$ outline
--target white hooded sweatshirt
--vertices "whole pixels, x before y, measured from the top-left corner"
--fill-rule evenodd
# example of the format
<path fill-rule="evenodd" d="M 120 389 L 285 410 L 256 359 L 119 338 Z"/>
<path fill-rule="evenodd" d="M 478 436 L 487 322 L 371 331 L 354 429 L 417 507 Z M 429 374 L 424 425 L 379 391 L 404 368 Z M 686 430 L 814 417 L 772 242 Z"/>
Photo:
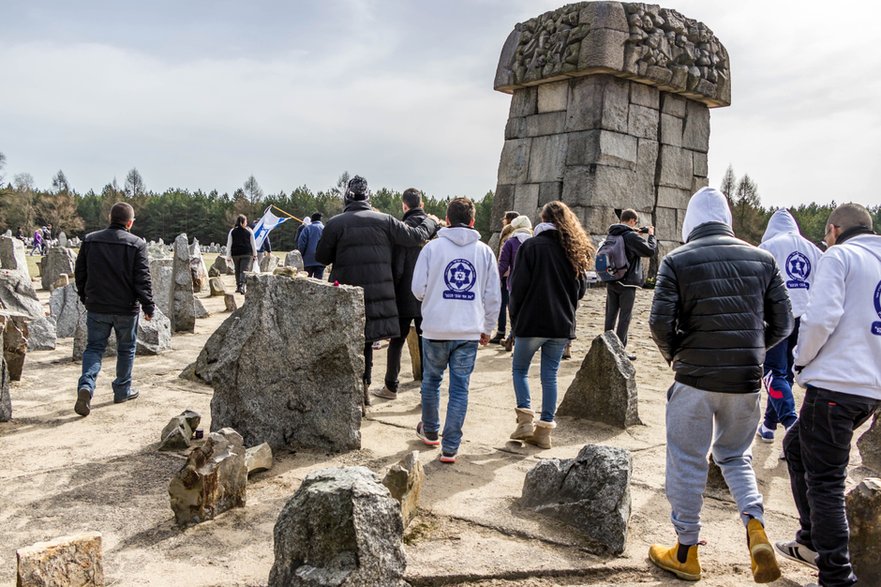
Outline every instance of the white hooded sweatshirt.
<path fill-rule="evenodd" d="M 415 265 L 411 289 L 415 297 L 422 302 L 423 337 L 430 340 L 479 340 L 481 334 L 491 334 L 496 324 L 501 304 L 500 282 L 495 258 L 491 249 L 479 240 L 480 234 L 475 230 L 463 227 L 441 228 L 436 239 L 423 246 Z"/>
<path fill-rule="evenodd" d="M 847 239 L 844 243 L 832 246 L 820 257 L 811 289 L 813 293 L 801 321 L 798 344 L 794 351 L 795 365 L 803 368 L 796 378 L 803 387 L 809 385 L 838 392 L 881 400 L 881 235 L 865 234 Z"/>
<path fill-rule="evenodd" d="M 801 236 L 795 220 L 786 209 L 778 209 L 771 217 L 759 247 L 770 252 L 775 257 L 790 298 L 793 316 L 799 319 L 806 310 L 818 261 L 822 253 L 813 243 Z"/>
<path fill-rule="evenodd" d="M 732 224 L 732 217 L 726 196 L 718 190 L 710 187 L 704 187 L 695 193 L 689 200 L 683 224 L 682 235 L 682 242 L 688 242 L 688 237 L 694 229 L 703 224 L 710 222 L 717 222 L 726 224 L 730 228 Z"/>

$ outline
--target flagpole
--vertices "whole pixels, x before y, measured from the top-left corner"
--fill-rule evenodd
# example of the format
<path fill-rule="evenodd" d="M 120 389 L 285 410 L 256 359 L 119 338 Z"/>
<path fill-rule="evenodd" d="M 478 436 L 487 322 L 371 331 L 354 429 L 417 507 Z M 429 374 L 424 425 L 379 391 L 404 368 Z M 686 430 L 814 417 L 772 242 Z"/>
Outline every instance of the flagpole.
<path fill-rule="evenodd" d="M 287 212 L 273 204 L 271 204 L 270 207 L 275 209 L 281 212 L 290 218 L 295 220 L 303 224 L 303 220 Z"/>

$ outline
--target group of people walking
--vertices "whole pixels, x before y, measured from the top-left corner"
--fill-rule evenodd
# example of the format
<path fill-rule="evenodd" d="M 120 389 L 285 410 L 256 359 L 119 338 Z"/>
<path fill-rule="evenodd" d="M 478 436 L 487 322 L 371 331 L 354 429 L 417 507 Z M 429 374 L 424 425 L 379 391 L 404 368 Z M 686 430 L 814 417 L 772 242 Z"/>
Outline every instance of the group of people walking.
<path fill-rule="evenodd" d="M 46 255 L 49 247 L 53 241 L 52 228 L 52 224 L 50 223 L 44 226 L 36 228 L 30 241 L 31 247 L 30 255 Z M 23 228 L 18 226 L 16 232 L 15 237 L 27 245 L 28 243 Z"/>

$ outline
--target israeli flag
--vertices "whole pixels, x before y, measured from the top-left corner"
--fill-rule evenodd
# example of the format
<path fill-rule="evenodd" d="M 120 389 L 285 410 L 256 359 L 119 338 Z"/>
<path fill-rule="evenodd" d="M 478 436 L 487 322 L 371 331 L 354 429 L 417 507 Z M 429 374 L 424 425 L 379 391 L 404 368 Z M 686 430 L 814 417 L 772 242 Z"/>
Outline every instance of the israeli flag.
<path fill-rule="evenodd" d="M 265 210 L 264 214 L 254 228 L 254 236 L 257 249 L 259 250 L 263 244 L 270 231 L 287 220 L 289 219 L 285 217 L 278 217 L 271 212 L 271 206 Z"/>

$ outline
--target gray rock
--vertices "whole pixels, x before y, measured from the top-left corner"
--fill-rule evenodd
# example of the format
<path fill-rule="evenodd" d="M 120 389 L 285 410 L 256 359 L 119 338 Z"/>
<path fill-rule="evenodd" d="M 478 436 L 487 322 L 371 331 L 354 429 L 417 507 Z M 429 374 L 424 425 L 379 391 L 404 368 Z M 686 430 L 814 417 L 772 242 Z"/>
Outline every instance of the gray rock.
<path fill-rule="evenodd" d="M 268 581 L 269 587 L 344 586 L 348 587 L 397 586 L 406 585 L 402 578 L 407 566 L 402 544 L 403 525 L 399 506 L 373 472 L 363 467 L 325 469 L 311 473 L 281 511 L 274 529 L 275 560 Z"/>
<path fill-rule="evenodd" d="M 868 585 L 881 585 L 881 549 L 878 545 L 881 541 L 881 479 L 869 478 L 864 480 L 847 495 L 846 500 L 847 515 L 850 532 L 849 549 L 854 570 L 861 583 Z"/>
<path fill-rule="evenodd" d="M 632 471 L 632 464 L 629 451 L 620 448 L 586 444 L 575 459 L 542 459 L 526 476 L 522 493 L 521 504 L 543 514 L 561 521 L 583 532 L 591 543 L 589 550 L 597 554 L 620 554 L 624 551 L 631 508 L 630 483 Z"/>
<path fill-rule="evenodd" d="M 869 429 L 862 434 L 858 440 L 857 444 L 861 457 L 863 466 L 881 474 L 881 416 L 876 415 Z"/>
<path fill-rule="evenodd" d="M 226 294 L 226 290 L 225 285 L 221 277 L 217 276 L 218 277 L 209 277 L 209 284 L 210 296 L 222 296 Z"/>
<path fill-rule="evenodd" d="M 230 293 L 226 293 L 224 296 L 225 312 L 234 312 L 237 308 L 237 303 L 234 294 Z"/>
<path fill-rule="evenodd" d="M 4 346 L 4 333 L 8 317 L 0 312 L 0 422 L 4 422 L 9 421 L 12 417 L 12 412 L 11 399 L 9 391 L 9 384 L 10 380 L 6 362 L 2 350 Z"/>
<path fill-rule="evenodd" d="M 169 300 L 169 318 L 171 322 L 172 332 L 194 332 L 195 322 L 195 305 L 193 291 L 193 283 L 190 270 L 190 257 L 187 234 L 181 234 L 176 237 L 174 245 L 174 258 L 172 272 L 171 296 Z"/>
<path fill-rule="evenodd" d="M 360 429 L 362 396 L 364 307 L 362 289 L 354 287 L 333 285 L 315 280 L 251 274 L 247 278 L 247 302 L 227 318 L 208 340 L 197 360 L 195 374 L 214 387 L 211 409 L 212 429 L 231 426 L 242 434 L 248 446 L 268 442 L 273 449 L 307 447 L 340 451 L 360 447 Z M 310 313 L 302 313 L 302 307 L 310 307 Z"/>
<path fill-rule="evenodd" d="M 45 350 L 55 350 L 57 335 L 55 318 L 50 316 L 35 320 L 29 324 L 28 350 L 32 351 Z"/>
<path fill-rule="evenodd" d="M 64 231 L 61 231 L 58 235 L 57 239 L 58 243 L 58 246 L 63 247 L 68 247 L 69 243 L 68 237 Z"/>
<path fill-rule="evenodd" d="M 271 469 L 273 465 L 273 456 L 271 447 L 266 442 L 259 445 L 246 449 L 245 458 L 245 463 L 249 477 L 253 473 L 259 472 Z"/>
<path fill-rule="evenodd" d="M 190 247 L 190 268 L 194 292 L 201 292 L 207 286 L 208 278 L 208 272 L 201 251 L 198 240 L 194 238 L 193 243 Z"/>
<path fill-rule="evenodd" d="M 279 258 L 271 254 L 265 254 L 261 259 L 259 264 L 260 268 L 260 272 L 265 273 L 273 273 L 275 269 L 279 266 Z"/>
<path fill-rule="evenodd" d="M 529 164 L 528 179 L 529 183 L 552 182 L 562 179 L 567 156 L 568 140 L 566 136 L 561 134 L 553 134 L 549 136 L 544 136 L 533 139 L 531 160 Z M 531 212 L 524 209 L 527 214 Z M 635 151 L 635 139 L 634 141 L 634 153 Z"/>
<path fill-rule="evenodd" d="M 226 428 L 210 434 L 203 446 L 195 448 L 188 456 L 186 464 L 172 479 L 169 485 L 169 492 L 171 507 L 175 515 L 175 521 L 180 526 L 186 526 L 212 519 L 221 513 L 235 507 L 244 507 L 246 502 L 247 472 L 244 459 L 245 450 L 241 436 L 234 430 Z"/>
<path fill-rule="evenodd" d="M 221 274 L 213 264 L 208 270 L 209 281 L 211 279 L 209 278 L 219 277 Z"/>
<path fill-rule="evenodd" d="M 419 451 L 411 451 L 400 462 L 392 466 L 387 472 L 382 482 L 389 490 L 391 496 L 400 503 L 404 527 L 408 526 L 410 522 L 415 515 L 425 477 L 424 468 L 419 459 Z"/>
<path fill-rule="evenodd" d="M 210 314 L 207 310 L 202 302 L 199 298 L 194 298 L 194 310 L 196 319 L 202 319 L 206 318 L 210 316 Z"/>
<path fill-rule="evenodd" d="M 24 278 L 30 281 L 30 276 L 27 261 L 25 247 L 23 242 L 16 238 L 4 236 L 0 238 L 0 268 L 20 272 Z"/>
<path fill-rule="evenodd" d="M 219 255 L 215 260 L 212 266 L 218 273 L 220 275 L 234 275 L 235 271 L 233 263 L 224 255 Z"/>
<path fill-rule="evenodd" d="M 186 410 L 179 415 L 173 417 L 160 433 L 160 443 L 159 450 L 176 450 L 185 449 L 190 446 L 194 431 L 197 429 L 201 420 L 201 416 L 196 412 L 192 410 Z"/>
<path fill-rule="evenodd" d="M 50 247 L 41 264 L 41 282 L 43 290 L 51 290 L 52 286 L 61 274 L 73 275 L 74 273 L 76 255 L 71 248 L 59 247 Z"/>
<path fill-rule="evenodd" d="M 75 284 L 69 284 L 68 286 L 55 289 L 51 292 L 49 306 L 50 304 L 50 315 L 56 320 L 56 334 L 58 338 L 68 338 L 74 336 L 75 331 L 81 315 L 85 313 L 85 308 L 80 301 L 77 292 Z"/>
<path fill-rule="evenodd" d="M 169 315 L 169 305 L 172 295 L 172 284 L 173 258 L 167 257 L 150 257 L 150 268 L 153 299 L 156 306 L 167 316 Z"/>
<path fill-rule="evenodd" d="M 137 333 L 136 355 L 142 356 L 147 355 L 156 355 L 171 349 L 171 330 L 170 321 L 157 306 L 151 321 L 147 321 L 142 310 L 139 319 Z M 79 317 L 74 333 L 72 357 L 74 361 L 81 361 L 87 342 L 87 313 L 83 312 Z M 105 352 L 103 357 L 112 357 L 117 355 L 117 345 L 115 332 L 111 332 Z"/>
<path fill-rule="evenodd" d="M 25 278 L 21 272 L 2 269 L 0 273 L 0 309 L 11 312 L 23 314 L 35 319 L 43 317 L 44 313 L 43 308 L 31 283 L 30 278 Z"/>
<path fill-rule="evenodd" d="M 599 422 L 622 428 L 640 424 L 636 380 L 636 371 L 617 335 L 612 331 L 607 331 L 593 340 L 591 347 L 573 381 L 567 390 L 557 412 L 561 416 L 571 416 Z"/>
<path fill-rule="evenodd" d="M 30 319 L 22 314 L 6 312 L 5 327 L 3 337 L 3 352 L 10 381 L 20 381 L 28 348 L 27 344 L 29 333 L 28 323 Z"/>
<path fill-rule="evenodd" d="M 285 259 L 284 266 L 289 267 L 293 267 L 300 271 L 304 271 L 304 266 L 302 256 L 299 250 L 294 250 L 287 253 Z"/>
<path fill-rule="evenodd" d="M 75 535 L 61 537 L 45 542 L 40 542 L 16 551 L 17 565 L 16 587 L 44 587 L 49 586 L 104 587 L 105 583 L 102 555 L 102 535 L 96 532 L 88 532 Z"/>

